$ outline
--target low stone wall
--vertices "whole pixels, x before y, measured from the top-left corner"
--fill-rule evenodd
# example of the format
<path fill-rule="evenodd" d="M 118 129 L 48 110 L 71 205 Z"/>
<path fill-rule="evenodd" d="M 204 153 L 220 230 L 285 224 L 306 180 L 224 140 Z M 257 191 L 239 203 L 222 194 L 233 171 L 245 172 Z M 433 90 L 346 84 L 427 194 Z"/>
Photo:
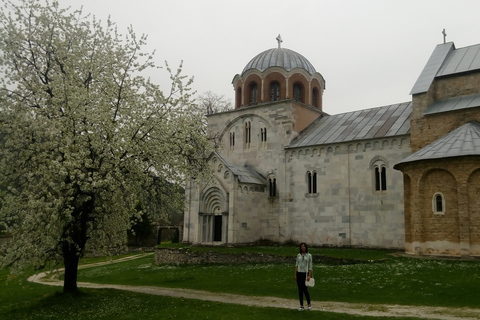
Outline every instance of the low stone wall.
<path fill-rule="evenodd" d="M 178 265 L 183 264 L 228 264 L 251 263 L 280 263 L 284 262 L 288 263 L 290 262 L 295 263 L 295 257 L 286 257 L 256 253 L 243 253 L 239 254 L 221 253 L 212 251 L 206 252 L 191 252 L 186 248 L 173 249 L 171 248 L 155 248 L 155 264 L 174 264 Z"/>
<path fill-rule="evenodd" d="M 192 252 L 187 248 L 155 248 L 155 264 L 168 264 L 172 265 L 191 264 L 224 264 L 257 263 L 288 263 L 295 264 L 295 259 L 296 255 L 290 256 L 282 256 L 257 253 L 237 253 L 233 254 L 229 253 L 221 253 L 212 251 L 206 252 Z M 342 265 L 364 263 L 369 261 L 360 260 L 340 259 L 318 255 L 312 255 L 313 261 L 315 263 Z"/>

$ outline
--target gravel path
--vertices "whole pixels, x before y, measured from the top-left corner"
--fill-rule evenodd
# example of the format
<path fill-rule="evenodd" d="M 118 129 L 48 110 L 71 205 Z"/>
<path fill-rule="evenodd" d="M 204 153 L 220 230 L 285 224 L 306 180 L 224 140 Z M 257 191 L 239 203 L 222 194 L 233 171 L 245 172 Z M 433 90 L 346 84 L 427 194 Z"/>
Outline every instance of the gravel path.
<path fill-rule="evenodd" d="M 414 306 L 375 304 L 349 303 L 322 301 L 313 301 L 312 305 L 315 311 L 323 311 L 367 316 L 386 317 L 414 317 L 426 319 L 451 320 L 480 320 L 480 309 Z M 81 282 L 77 282 L 78 287 L 89 288 L 105 288 L 123 290 L 156 295 L 194 299 L 236 304 L 250 306 L 296 309 L 299 302 L 295 299 L 286 299 L 275 297 L 255 297 L 224 293 L 216 293 L 204 291 L 188 289 L 145 286 L 116 285 L 110 284 L 100 284 Z M 46 285 L 63 286 L 63 282 L 53 277 L 46 273 L 39 273 L 28 278 L 29 281 Z M 79 266 L 79 269 L 92 267 L 134 259 L 146 255 L 142 254 L 110 261 Z"/>

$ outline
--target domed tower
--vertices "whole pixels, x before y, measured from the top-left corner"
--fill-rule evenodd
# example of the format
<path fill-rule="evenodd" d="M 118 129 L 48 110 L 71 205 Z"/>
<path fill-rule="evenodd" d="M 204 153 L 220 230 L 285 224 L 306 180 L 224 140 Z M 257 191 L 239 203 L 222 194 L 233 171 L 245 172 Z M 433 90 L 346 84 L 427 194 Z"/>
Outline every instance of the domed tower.
<path fill-rule="evenodd" d="M 325 81 L 322 75 L 316 71 L 312 64 L 302 55 L 294 51 L 281 47 L 282 40 L 280 34 L 277 38 L 278 44 L 278 48 L 269 49 L 257 55 L 246 65 L 241 74 L 237 74 L 234 78 L 232 82 L 235 92 L 235 109 L 260 103 L 292 99 L 301 103 L 312 106 L 322 111 L 322 98 L 325 87 Z"/>

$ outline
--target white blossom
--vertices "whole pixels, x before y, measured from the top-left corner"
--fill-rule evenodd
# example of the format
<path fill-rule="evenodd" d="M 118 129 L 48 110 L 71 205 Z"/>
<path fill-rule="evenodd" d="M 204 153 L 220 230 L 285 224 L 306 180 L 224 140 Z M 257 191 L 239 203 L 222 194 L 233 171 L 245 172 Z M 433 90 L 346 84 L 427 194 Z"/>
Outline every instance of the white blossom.
<path fill-rule="evenodd" d="M 42 268 L 50 260 L 63 260 L 68 269 L 70 260 L 83 254 L 86 249 L 104 252 L 124 244 L 131 216 L 136 214 L 134 207 L 138 202 L 148 202 L 152 197 L 176 199 L 171 196 L 169 189 L 181 184 L 185 177 L 202 175 L 206 166 L 204 158 L 210 147 L 204 131 L 203 110 L 196 109 L 189 88 L 193 80 L 181 75 L 181 65 L 174 73 L 166 63 L 165 68 L 170 74 L 172 84 L 166 95 L 141 72 L 155 67 L 152 53 L 140 52 L 146 41 L 146 36 L 137 37 L 131 28 L 122 37 L 111 20 L 102 23 L 78 10 L 64 9 L 55 1 L 24 0 L 12 2 L 4 0 L 0 16 L 0 71 L 2 75 L 0 91 L 0 184 L 4 188 L 0 221 L 6 222 L 15 238 L 1 256 L 1 264 L 19 268 L 31 265 Z"/>

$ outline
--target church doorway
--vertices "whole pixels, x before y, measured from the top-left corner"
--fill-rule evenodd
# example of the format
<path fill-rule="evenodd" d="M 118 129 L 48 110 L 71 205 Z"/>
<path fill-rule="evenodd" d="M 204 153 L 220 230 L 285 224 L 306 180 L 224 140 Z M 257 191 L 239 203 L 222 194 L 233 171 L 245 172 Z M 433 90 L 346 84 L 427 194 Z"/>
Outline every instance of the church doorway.
<path fill-rule="evenodd" d="M 222 241 L 222 215 L 216 215 L 214 221 L 214 231 L 213 240 L 214 242 L 221 241 Z"/>
<path fill-rule="evenodd" d="M 222 214 L 201 214 L 200 217 L 200 229 L 199 229 L 201 233 L 200 238 L 202 243 L 211 243 L 217 242 L 227 243 L 227 227 L 228 215 Z"/>

